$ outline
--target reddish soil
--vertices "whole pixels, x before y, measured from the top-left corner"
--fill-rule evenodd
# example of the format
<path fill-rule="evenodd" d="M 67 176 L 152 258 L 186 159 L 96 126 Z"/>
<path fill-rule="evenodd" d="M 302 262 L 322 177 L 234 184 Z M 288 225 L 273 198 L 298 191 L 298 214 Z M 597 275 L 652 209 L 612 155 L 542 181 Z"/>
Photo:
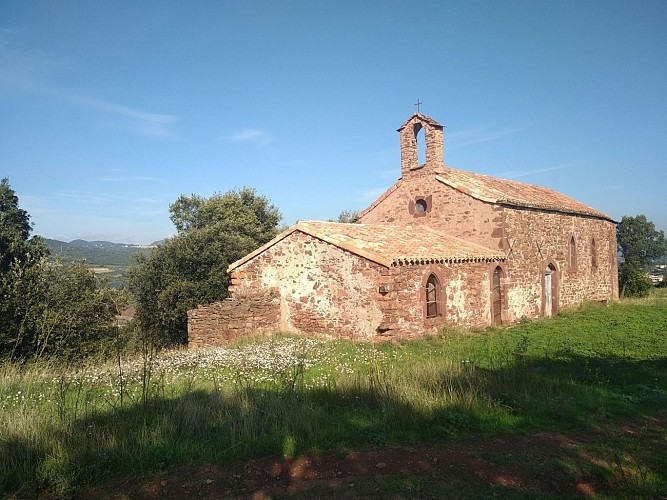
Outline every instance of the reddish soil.
<path fill-rule="evenodd" d="M 302 456 L 297 458 L 285 457 L 281 459 L 265 458 L 235 465 L 220 467 L 211 465 L 193 468 L 186 467 L 141 478 L 130 478 L 105 487 L 88 490 L 80 494 L 82 499 L 116 498 L 167 499 L 208 498 L 247 498 L 260 499 L 281 496 L 340 496 L 339 487 L 344 487 L 347 496 L 354 493 L 354 483 L 369 477 L 381 478 L 401 474 L 427 475 L 438 481 L 481 481 L 504 486 L 518 492 L 541 494 L 592 495 L 596 493 L 596 486 L 587 482 L 567 481 L 565 477 L 548 469 L 543 475 L 527 469 L 520 463 L 497 464 L 479 457 L 490 453 L 510 457 L 515 454 L 524 462 L 526 450 L 535 458 L 537 467 L 563 456 L 564 448 L 574 450 L 579 443 L 562 436 L 540 434 L 536 436 L 464 443 L 392 448 L 340 455 Z"/>
<path fill-rule="evenodd" d="M 373 498 L 373 490 L 380 496 L 380 489 L 367 490 L 384 479 L 394 477 L 425 477 L 428 484 L 454 484 L 471 494 L 477 491 L 489 493 L 498 487 L 500 492 L 522 496 L 543 496 L 585 497 L 594 496 L 613 487 L 608 478 L 596 477 L 585 465 L 605 466 L 600 454 L 590 453 L 590 449 L 602 439 L 609 440 L 608 434 L 602 431 L 586 436 L 571 436 L 543 433 L 527 436 L 482 439 L 478 437 L 458 442 L 391 447 L 347 454 L 307 455 L 296 458 L 284 457 L 279 459 L 268 457 L 225 466 L 206 465 L 197 467 L 184 467 L 143 477 L 127 478 L 105 486 L 84 491 L 77 496 L 81 499 L 188 499 L 241 498 L 263 499 L 287 496 L 316 498 L 359 497 Z M 618 431 L 628 436 L 638 431 L 634 425 Z M 429 497 L 429 487 L 418 496 Z M 655 423 L 664 430 L 664 419 Z M 406 498 L 399 490 L 394 498 Z"/>

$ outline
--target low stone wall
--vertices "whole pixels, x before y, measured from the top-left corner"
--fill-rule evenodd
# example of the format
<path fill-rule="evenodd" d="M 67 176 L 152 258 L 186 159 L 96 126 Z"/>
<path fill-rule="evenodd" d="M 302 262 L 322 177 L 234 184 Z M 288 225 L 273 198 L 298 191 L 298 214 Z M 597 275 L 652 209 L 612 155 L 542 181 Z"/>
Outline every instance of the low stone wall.
<path fill-rule="evenodd" d="M 278 331 L 280 316 L 280 299 L 278 290 L 273 288 L 250 291 L 236 291 L 233 297 L 214 303 L 200 306 L 195 309 L 188 311 L 188 344 L 190 348 L 219 346 L 228 341 L 251 335 Z"/>

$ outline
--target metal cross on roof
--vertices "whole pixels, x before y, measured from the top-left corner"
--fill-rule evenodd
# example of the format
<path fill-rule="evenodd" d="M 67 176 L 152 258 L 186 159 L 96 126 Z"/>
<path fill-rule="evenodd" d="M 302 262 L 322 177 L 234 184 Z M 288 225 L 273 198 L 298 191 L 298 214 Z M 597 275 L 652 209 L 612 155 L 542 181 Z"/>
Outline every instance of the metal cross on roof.
<path fill-rule="evenodd" d="M 414 105 L 417 106 L 417 113 L 420 113 L 420 105 L 424 103 L 422 102 L 418 99 L 416 104 Z"/>

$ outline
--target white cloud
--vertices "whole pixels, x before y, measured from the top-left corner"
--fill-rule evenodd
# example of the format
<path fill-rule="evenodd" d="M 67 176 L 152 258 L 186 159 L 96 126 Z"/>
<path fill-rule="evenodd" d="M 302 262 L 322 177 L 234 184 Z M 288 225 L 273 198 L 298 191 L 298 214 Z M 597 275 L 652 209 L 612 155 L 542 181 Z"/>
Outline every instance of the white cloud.
<path fill-rule="evenodd" d="M 108 195 L 100 193 L 83 191 L 64 191 L 57 194 L 60 195 L 58 196 L 73 200 L 76 202 L 88 205 L 102 205 L 110 203 L 112 201 L 112 197 Z"/>
<path fill-rule="evenodd" d="M 530 127 L 527 124 L 522 126 L 503 126 L 487 128 L 482 128 L 464 131 L 454 132 L 446 135 L 446 139 L 447 147 L 451 149 L 457 149 L 484 142 L 496 140 L 517 133 Z"/>
<path fill-rule="evenodd" d="M 115 115 L 128 118 L 133 122 L 132 128 L 136 131 L 142 134 L 162 138 L 175 138 L 170 126 L 178 119 L 173 115 L 153 113 L 89 97 L 70 95 L 68 97 L 71 101 L 88 108 Z"/>
<path fill-rule="evenodd" d="M 29 55 L 0 46 L 0 83 L 21 91 L 30 91 L 45 90 L 41 84 L 41 75 L 53 64 L 38 55 Z"/>
<path fill-rule="evenodd" d="M 238 131 L 233 134 L 224 137 L 222 138 L 231 142 L 244 143 L 248 142 L 253 143 L 265 144 L 271 141 L 272 139 L 264 130 L 254 128 L 246 129 Z"/>
<path fill-rule="evenodd" d="M 572 165 L 562 164 L 564 165 L 559 165 L 548 167 L 537 168 L 528 170 L 515 170 L 503 172 L 498 175 L 498 177 L 509 179 L 515 179 L 543 173 L 555 171 L 565 169 L 570 167 Z"/>
<path fill-rule="evenodd" d="M 47 76 L 56 69 L 69 66 L 66 60 L 51 56 L 47 57 L 37 52 L 27 52 L 10 48 L 0 43 L 0 83 L 18 91 L 37 92 L 66 100 L 86 108 L 125 118 L 130 121 L 127 128 L 140 134 L 160 138 L 175 138 L 172 128 L 177 119 L 175 115 L 148 112 L 143 110 L 121 105 L 103 100 L 80 95 L 74 95 L 49 85 Z M 17 32 L 7 28 L 0 28 L 0 35 L 10 35 Z"/>
<path fill-rule="evenodd" d="M 142 176 L 124 176 L 112 177 L 106 176 L 108 177 L 98 177 L 97 180 L 103 182 L 125 182 L 129 183 L 140 182 L 163 182 L 166 180 L 158 177 Z"/>
<path fill-rule="evenodd" d="M 377 188 L 368 190 L 360 194 L 360 199 L 366 201 L 374 201 L 382 195 L 388 189 L 385 187 L 383 188 Z"/>

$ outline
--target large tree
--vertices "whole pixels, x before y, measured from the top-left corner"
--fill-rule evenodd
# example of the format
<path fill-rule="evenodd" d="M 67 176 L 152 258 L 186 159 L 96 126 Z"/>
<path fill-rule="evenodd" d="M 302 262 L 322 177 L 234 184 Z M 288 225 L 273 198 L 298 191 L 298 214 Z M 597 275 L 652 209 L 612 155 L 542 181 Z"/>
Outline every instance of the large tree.
<path fill-rule="evenodd" d="M 31 227 L 28 213 L 19 207 L 18 199 L 6 178 L 0 181 L 0 296 L 0 356 L 25 359 L 49 355 L 75 357 L 96 349 L 100 340 L 112 334 L 114 318 L 122 301 L 116 291 L 100 286 L 93 273 L 80 264 L 65 264 L 47 261 L 48 249 L 40 237 L 30 237 Z"/>
<path fill-rule="evenodd" d="M 11 188 L 7 178 L 3 178 L 0 182 L 0 273 L 6 274 L 12 265 L 18 264 L 22 267 L 29 266 L 49 253 L 41 238 L 29 238 L 32 230 L 28 213 L 19 207 L 19 199 Z"/>
<path fill-rule="evenodd" d="M 617 226 L 617 236 L 618 248 L 623 258 L 623 262 L 619 265 L 619 284 L 622 296 L 647 296 L 651 287 L 651 283 L 645 272 L 654 260 L 667 254 L 667 244 L 663 231 L 656 230 L 654 223 L 648 220 L 645 215 L 639 215 L 634 217 L 625 215 Z"/>
<path fill-rule="evenodd" d="M 258 195 L 251 187 L 205 198 L 198 195 L 181 196 L 170 206 L 171 218 L 179 233 L 166 241 L 149 255 L 140 257 L 138 266 L 131 272 L 130 287 L 137 302 L 137 317 L 144 332 L 154 341 L 162 344 L 183 343 L 187 340 L 187 310 L 197 305 L 227 298 L 230 279 L 227 269 L 229 265 L 277 235 L 281 215 L 278 210 L 266 197 Z"/>
<path fill-rule="evenodd" d="M 28 213 L 19 207 L 19 199 L 10 187 L 8 178 L 0 180 L 0 355 L 9 356 L 22 351 L 24 342 L 30 343 L 33 332 L 28 318 L 30 309 L 38 297 L 33 293 L 40 285 L 41 281 L 40 277 L 48 254 L 48 249 L 41 238 L 29 238 L 32 229 Z"/>
<path fill-rule="evenodd" d="M 208 198 L 194 194 L 189 197 L 182 195 L 170 206 L 170 218 L 179 232 L 186 232 L 190 230 L 208 228 L 217 225 L 221 231 L 232 234 L 244 235 L 256 241 L 266 242 L 276 235 L 276 229 L 281 219 L 281 215 L 277 208 L 265 197 L 257 194 L 255 190 L 247 186 L 239 190 L 232 190 L 223 194 L 217 193 Z"/>
<path fill-rule="evenodd" d="M 634 217 L 630 216 L 623 216 L 621 221 L 617 226 L 617 240 L 619 249 L 625 262 L 634 262 L 640 267 L 644 269 L 651 265 L 654 260 L 667 254 L 667 241 L 666 243 L 664 232 L 656 230 L 654 223 L 648 220 L 645 215 L 638 215 Z"/>

